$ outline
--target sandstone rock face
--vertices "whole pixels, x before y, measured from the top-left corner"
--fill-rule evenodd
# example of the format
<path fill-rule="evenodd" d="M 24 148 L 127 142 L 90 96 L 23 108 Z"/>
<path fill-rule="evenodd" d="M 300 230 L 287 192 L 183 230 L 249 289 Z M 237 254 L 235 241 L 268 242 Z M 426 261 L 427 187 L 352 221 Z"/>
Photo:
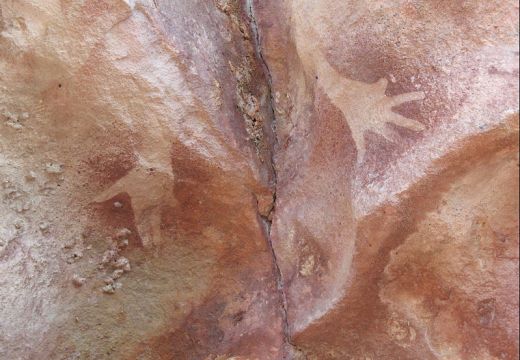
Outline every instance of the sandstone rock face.
<path fill-rule="evenodd" d="M 282 309 L 266 234 L 274 187 L 270 150 L 272 140 L 268 92 L 262 69 L 257 64 L 247 14 L 235 5 L 199 1 L 149 2 L 101 1 L 1 1 L 1 96 L 2 125 L 0 171 L 2 179 L 0 270 L 0 359 L 201 359 L 210 356 L 240 356 L 272 359 L 280 358 L 283 342 Z"/>
<path fill-rule="evenodd" d="M 112 0 L 0 0 L 0 331 L 0 359 L 451 359 L 517 359 L 519 354 L 518 275 L 518 165 L 518 4 L 512 1 L 338 0 Z"/>
<path fill-rule="evenodd" d="M 511 359 L 518 358 L 518 35 L 518 6 L 515 2 L 443 1 L 273 1 L 256 2 L 256 19 L 261 32 L 263 55 L 270 68 L 278 141 L 275 157 L 277 176 L 277 195 L 271 235 L 286 294 L 290 339 L 304 359 Z"/>

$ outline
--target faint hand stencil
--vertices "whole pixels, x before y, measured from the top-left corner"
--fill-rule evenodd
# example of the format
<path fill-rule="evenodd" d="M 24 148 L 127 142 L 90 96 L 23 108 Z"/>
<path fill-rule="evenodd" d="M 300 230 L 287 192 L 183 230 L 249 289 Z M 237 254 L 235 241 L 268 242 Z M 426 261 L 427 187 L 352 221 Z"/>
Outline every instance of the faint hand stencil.
<path fill-rule="evenodd" d="M 403 116 L 393 112 L 392 108 L 411 101 L 421 100 L 425 98 L 424 92 L 420 91 L 406 93 L 391 97 L 385 95 L 388 83 L 384 77 L 374 83 L 366 83 L 349 79 L 342 75 L 334 69 L 316 46 L 321 43 L 321 39 L 309 16 L 313 9 L 307 9 L 298 1 L 293 1 L 293 23 L 296 46 L 305 74 L 316 79 L 317 85 L 322 89 L 332 102 L 342 113 L 349 126 L 358 152 L 357 157 L 358 162 L 362 162 L 366 151 L 365 132 L 372 131 L 383 136 L 391 141 L 395 136 L 386 123 L 393 123 L 399 126 L 418 131 L 424 129 L 424 125 L 417 121 Z"/>
<path fill-rule="evenodd" d="M 391 97 L 385 95 L 388 82 L 384 77 L 373 84 L 356 81 L 342 77 L 327 63 L 320 72 L 322 80 L 318 80 L 318 85 L 321 86 L 332 102 L 342 113 L 350 127 L 358 153 L 358 162 L 362 161 L 366 151 L 365 132 L 370 130 L 392 141 L 395 137 L 392 131 L 385 123 L 392 123 L 410 129 L 418 131 L 424 129 L 424 125 L 417 121 L 403 116 L 392 111 L 392 108 L 407 102 L 424 99 L 424 92 L 410 92 Z"/>
<path fill-rule="evenodd" d="M 134 215 L 136 227 L 144 247 L 148 247 L 152 245 L 158 245 L 162 243 L 161 224 L 161 215 L 165 206 L 174 206 L 176 202 L 173 191 L 174 175 L 171 167 L 170 148 L 169 142 L 161 133 L 147 131 L 149 136 L 147 140 L 154 139 L 139 150 L 137 164 L 132 170 L 95 198 L 94 202 L 104 202 L 122 193 L 128 194 L 131 199 L 131 204 Z M 158 131 L 164 131 L 160 126 Z"/>

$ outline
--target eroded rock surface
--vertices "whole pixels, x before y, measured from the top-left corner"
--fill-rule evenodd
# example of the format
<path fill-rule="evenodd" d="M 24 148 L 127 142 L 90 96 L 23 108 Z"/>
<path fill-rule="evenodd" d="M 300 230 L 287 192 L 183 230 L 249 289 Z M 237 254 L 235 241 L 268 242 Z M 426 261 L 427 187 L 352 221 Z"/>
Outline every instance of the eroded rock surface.
<path fill-rule="evenodd" d="M 0 1 L 0 358 L 4 359 L 443 359 L 518 359 L 518 273 L 518 4 L 512 1 L 334 0 L 138 0 L 90 1 L 46 0 Z"/>

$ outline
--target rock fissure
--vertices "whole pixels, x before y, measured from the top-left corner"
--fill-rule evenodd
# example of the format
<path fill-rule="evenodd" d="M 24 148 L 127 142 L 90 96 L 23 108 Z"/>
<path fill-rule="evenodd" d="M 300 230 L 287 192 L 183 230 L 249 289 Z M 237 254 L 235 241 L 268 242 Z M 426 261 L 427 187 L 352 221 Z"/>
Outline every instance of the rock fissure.
<path fill-rule="evenodd" d="M 274 156 L 274 146 L 270 150 L 271 156 L 271 162 L 273 177 L 273 205 L 267 217 L 263 217 L 266 225 L 266 238 L 271 253 L 273 264 L 281 305 L 284 336 L 284 344 L 294 347 L 291 340 L 288 318 L 288 307 L 283 278 L 279 265 L 275 249 L 273 245 L 271 236 L 272 218 L 276 207 L 277 193 L 277 173 Z M 271 127 L 273 134 L 276 134 L 276 117 L 274 109 L 274 100 L 272 94 L 272 76 L 268 65 L 263 55 L 257 21 L 255 17 L 254 8 L 252 0 L 245 0 L 247 13 L 250 20 L 249 22 L 253 36 L 253 42 L 256 55 L 261 63 L 267 84 L 268 100 L 269 98 L 268 108 L 270 113 Z M 274 141 L 276 141 L 276 136 L 274 136 Z"/>

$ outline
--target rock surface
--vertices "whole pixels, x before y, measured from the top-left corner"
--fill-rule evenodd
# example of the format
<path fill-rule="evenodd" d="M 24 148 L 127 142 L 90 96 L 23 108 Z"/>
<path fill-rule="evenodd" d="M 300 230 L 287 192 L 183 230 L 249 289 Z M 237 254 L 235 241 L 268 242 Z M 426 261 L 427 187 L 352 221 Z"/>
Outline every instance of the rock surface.
<path fill-rule="evenodd" d="M 270 68 L 278 139 L 275 155 L 277 178 L 276 208 L 271 235 L 286 295 L 290 339 L 304 359 L 512 359 L 518 358 L 518 33 L 518 4 L 512 1 L 341 1 L 257 0 L 255 10 L 262 41 L 263 56 Z"/>
<path fill-rule="evenodd" d="M 263 71 L 257 64 L 247 14 L 235 6 L 202 1 L 153 2 L 97 1 L 1 1 L 2 27 L 0 48 L 2 125 L 0 168 L 2 180 L 0 271 L 0 359 L 161 359 L 191 359 L 231 355 L 272 359 L 280 358 L 283 344 L 282 315 L 271 253 L 266 236 L 274 185 L 271 157 L 270 111 Z"/>
<path fill-rule="evenodd" d="M 518 275 L 518 165 L 518 4 L 512 1 L 338 0 L 113 0 L 0 0 L 0 359 L 183 359 L 226 360 L 263 359 L 517 359 L 519 354 Z"/>

